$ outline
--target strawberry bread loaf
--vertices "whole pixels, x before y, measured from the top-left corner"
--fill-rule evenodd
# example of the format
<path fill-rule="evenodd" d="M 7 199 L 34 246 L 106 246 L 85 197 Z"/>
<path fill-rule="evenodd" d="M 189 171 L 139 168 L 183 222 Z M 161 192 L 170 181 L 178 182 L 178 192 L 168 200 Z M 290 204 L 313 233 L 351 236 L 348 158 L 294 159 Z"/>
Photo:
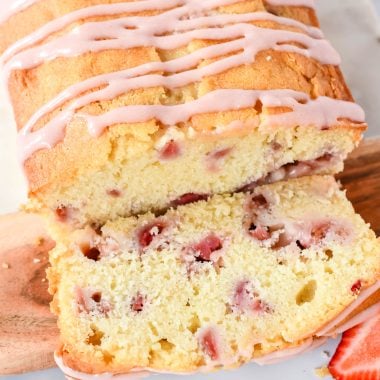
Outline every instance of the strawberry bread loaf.
<path fill-rule="evenodd" d="M 117 379 L 157 372 L 185 374 L 235 368 L 247 362 L 271 363 L 315 347 L 328 337 L 379 312 L 380 243 L 372 231 L 356 213 L 331 175 L 342 170 L 345 157 L 357 146 L 366 127 L 363 110 L 354 102 L 339 69 L 340 58 L 319 28 L 312 0 L 2 0 L 0 20 L 0 47 L 2 73 L 17 124 L 20 161 L 29 183 L 29 201 L 25 208 L 44 216 L 56 245 L 50 254 L 49 282 L 61 334 L 56 360 L 69 379 Z"/>
<path fill-rule="evenodd" d="M 216 193 L 228 193 L 262 184 L 315 173 L 334 173 L 342 170 L 344 157 L 357 145 L 366 126 L 363 111 L 354 102 L 339 70 L 340 57 L 319 29 L 312 1 L 248 0 L 144 0 L 140 1 L 60 0 L 18 1 L 6 0 L 0 27 L 3 77 L 8 88 L 19 132 L 20 157 L 30 185 L 31 207 L 38 211 L 41 207 L 56 211 L 58 217 L 79 225 L 103 223 L 107 220 L 153 210 L 157 211 L 207 197 Z"/>
<path fill-rule="evenodd" d="M 52 267 L 49 272 L 51 290 L 54 294 L 53 309 L 58 316 L 61 333 L 61 347 L 58 353 L 58 363 L 79 373 L 121 373 L 141 371 L 186 373 L 236 367 L 252 360 L 262 363 L 275 361 L 282 350 L 301 348 L 333 333 L 335 318 L 340 323 L 349 307 L 357 306 L 379 290 L 380 241 L 356 213 L 332 177 L 321 176 L 298 179 L 257 187 L 253 193 L 238 193 L 234 195 L 215 195 L 208 200 L 181 206 L 158 217 L 152 214 L 109 221 L 97 231 L 87 228 L 67 234 L 63 232 L 58 244 L 51 254 Z"/>

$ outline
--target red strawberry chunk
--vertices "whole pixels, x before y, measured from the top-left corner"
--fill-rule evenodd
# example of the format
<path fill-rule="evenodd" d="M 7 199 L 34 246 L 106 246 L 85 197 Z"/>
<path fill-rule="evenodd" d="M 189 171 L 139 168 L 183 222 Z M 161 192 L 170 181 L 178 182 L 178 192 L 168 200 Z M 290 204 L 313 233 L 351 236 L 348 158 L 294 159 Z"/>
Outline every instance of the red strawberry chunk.
<path fill-rule="evenodd" d="M 354 294 L 358 294 L 360 292 L 362 285 L 361 280 L 356 281 L 353 285 L 352 284 L 351 290 Z"/>
<path fill-rule="evenodd" d="M 313 241 L 317 243 L 325 238 L 331 227 L 331 223 L 325 222 L 327 223 L 321 223 L 314 226 L 311 232 L 311 236 Z"/>
<path fill-rule="evenodd" d="M 221 249 L 222 249 L 223 245 L 221 239 L 214 234 L 210 234 L 200 242 L 193 246 L 192 249 L 197 255 L 197 261 L 212 261 L 211 257 L 212 253 Z"/>
<path fill-rule="evenodd" d="M 380 314 L 349 330 L 344 333 L 341 342 L 338 347 L 328 366 L 330 372 L 335 379 L 340 380 L 380 380 Z"/>
<path fill-rule="evenodd" d="M 219 338 L 214 328 L 210 328 L 208 329 L 203 331 L 200 336 L 199 338 L 200 346 L 202 350 L 211 360 L 216 361 L 220 359 L 220 355 Z"/>
<path fill-rule="evenodd" d="M 148 247 L 153 241 L 156 237 L 162 233 L 166 227 L 166 223 L 162 220 L 158 220 L 148 224 L 139 230 L 137 238 L 140 245 L 143 249 Z"/>
<path fill-rule="evenodd" d="M 101 254 L 100 250 L 96 247 L 93 247 L 87 244 L 83 244 L 80 248 L 84 256 L 88 258 L 89 260 L 98 261 L 101 259 Z"/>
<path fill-rule="evenodd" d="M 220 170 L 222 164 L 224 159 L 231 153 L 232 149 L 233 148 L 229 147 L 227 148 L 219 149 L 213 152 L 211 152 L 207 154 L 206 163 L 207 169 L 214 172 Z"/>
<path fill-rule="evenodd" d="M 180 156 L 181 152 L 180 145 L 176 142 L 173 140 L 171 140 L 167 143 L 166 143 L 159 153 L 159 155 L 160 159 L 165 160 L 171 160 L 176 158 Z"/>
<path fill-rule="evenodd" d="M 259 226 L 253 224 L 250 226 L 249 233 L 253 238 L 254 238 L 260 241 L 263 241 L 269 239 L 271 236 L 268 228 L 267 227 Z"/>
<path fill-rule="evenodd" d="M 109 189 L 111 190 L 107 190 L 106 193 L 110 196 L 116 198 L 120 197 L 122 194 L 122 192 L 120 190 L 116 189 Z"/>
<path fill-rule="evenodd" d="M 232 306 L 233 310 L 241 312 L 265 313 L 271 311 L 270 306 L 264 301 L 259 298 L 259 293 L 255 289 L 253 284 L 249 281 L 240 281 L 236 287 L 235 292 L 233 297 Z"/>
<path fill-rule="evenodd" d="M 146 297 L 144 296 L 140 293 L 139 293 L 134 297 L 132 298 L 131 305 L 131 310 L 138 313 L 142 311 L 143 311 L 146 300 Z"/>
<path fill-rule="evenodd" d="M 177 199 L 172 202 L 172 205 L 176 207 L 177 206 L 185 205 L 191 203 L 197 202 L 202 200 L 206 200 L 208 199 L 208 195 L 204 194 L 189 193 L 185 193 L 187 194 L 184 194 Z"/>
<path fill-rule="evenodd" d="M 235 290 L 235 293 L 233 299 L 233 306 L 241 310 L 246 309 L 248 305 L 248 309 L 251 302 L 253 297 L 252 292 L 250 288 L 253 285 L 248 281 L 241 281 L 237 286 Z"/>
<path fill-rule="evenodd" d="M 264 208 L 268 207 L 268 202 L 266 198 L 261 194 L 258 195 L 251 198 L 251 207 L 254 209 Z"/>
<path fill-rule="evenodd" d="M 101 292 L 94 290 L 90 288 L 81 288 L 77 287 L 75 290 L 76 296 L 77 309 L 78 313 L 83 313 L 88 314 L 92 313 L 99 314 L 107 316 L 112 309 L 111 305 L 108 301 L 103 299 Z"/>
<path fill-rule="evenodd" d="M 67 220 L 68 216 L 68 212 L 67 207 L 66 207 L 62 205 L 55 210 L 57 216 L 60 221 L 65 222 Z"/>
<path fill-rule="evenodd" d="M 55 213 L 59 222 L 68 223 L 72 224 L 76 223 L 77 219 L 78 209 L 75 208 L 71 206 L 60 205 L 59 207 L 55 209 Z"/>

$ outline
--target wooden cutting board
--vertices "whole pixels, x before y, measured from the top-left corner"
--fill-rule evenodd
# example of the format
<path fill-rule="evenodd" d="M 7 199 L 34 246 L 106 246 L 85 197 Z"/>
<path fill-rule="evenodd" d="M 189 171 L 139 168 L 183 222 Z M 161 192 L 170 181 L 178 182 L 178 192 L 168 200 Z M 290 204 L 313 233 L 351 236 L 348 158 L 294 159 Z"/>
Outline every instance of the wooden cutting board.
<path fill-rule="evenodd" d="M 56 326 L 56 318 L 49 312 L 49 305 L 50 297 L 47 291 L 47 282 L 45 278 L 45 270 L 48 264 L 47 251 L 55 245 L 47 236 L 38 217 L 21 213 L 0 217 L 0 349 L 0 374 L 13 374 L 48 368 L 54 366 L 53 353 L 58 341 L 58 330 Z M 338 176 L 343 185 L 347 190 L 348 197 L 354 204 L 355 208 L 380 236 L 380 139 L 365 140 L 359 149 L 352 154 L 346 164 L 345 172 Z"/>

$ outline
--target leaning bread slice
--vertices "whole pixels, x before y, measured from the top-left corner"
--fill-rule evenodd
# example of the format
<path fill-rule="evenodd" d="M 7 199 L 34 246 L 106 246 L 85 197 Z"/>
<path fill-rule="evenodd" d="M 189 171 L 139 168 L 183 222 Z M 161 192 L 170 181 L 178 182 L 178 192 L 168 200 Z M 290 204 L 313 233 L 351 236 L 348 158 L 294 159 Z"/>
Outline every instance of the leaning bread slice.
<path fill-rule="evenodd" d="M 232 195 L 217 195 L 207 200 L 179 207 L 159 216 L 151 214 L 110 221 L 96 231 L 88 228 L 69 233 L 55 231 L 57 245 L 50 255 L 52 267 L 49 272 L 50 288 L 54 295 L 53 310 L 58 316 L 61 335 L 61 346 L 58 352 L 60 364 L 83 373 L 123 373 L 142 370 L 185 373 L 235 367 L 275 352 L 308 344 L 330 323 L 356 302 L 362 293 L 368 297 L 376 291 L 380 267 L 380 244 L 375 235 L 354 210 L 332 177 L 315 176 L 258 187 L 251 193 L 239 193 Z"/>

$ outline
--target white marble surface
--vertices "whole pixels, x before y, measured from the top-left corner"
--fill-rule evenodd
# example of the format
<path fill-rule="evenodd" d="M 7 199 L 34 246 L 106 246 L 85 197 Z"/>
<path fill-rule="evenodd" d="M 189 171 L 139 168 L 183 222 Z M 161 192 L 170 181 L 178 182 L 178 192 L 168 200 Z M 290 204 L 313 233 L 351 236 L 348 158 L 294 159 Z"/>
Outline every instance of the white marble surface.
<path fill-rule="evenodd" d="M 317 0 L 322 26 L 325 33 L 333 42 L 343 57 L 343 69 L 350 86 L 357 101 L 366 109 L 369 126 L 368 136 L 380 135 L 380 97 L 378 93 L 380 86 L 380 44 L 376 34 L 378 30 L 371 0 Z M 220 373 L 212 375 L 199 375 L 186 377 L 190 380 L 243 380 L 247 379 L 268 380 L 286 379 L 297 380 L 315 380 L 314 368 L 327 364 L 328 360 L 323 351 L 333 352 L 337 342 L 332 340 L 317 350 L 284 363 L 266 367 L 262 367 L 252 364 L 248 365 L 237 371 Z M 0 213 L 15 211 L 25 195 L 23 180 L 16 161 L 14 128 L 9 115 L 0 104 L 1 123 L 0 128 Z M 16 376 L 0 376 L 0 380 L 64 380 L 63 376 L 57 369 L 39 372 Z M 183 378 L 177 376 L 159 375 L 151 378 L 155 380 L 174 380 Z M 380 0 L 374 0 L 377 6 L 380 12 Z"/>
<path fill-rule="evenodd" d="M 355 99 L 365 109 L 369 128 L 367 136 L 380 135 L 380 98 L 379 94 L 380 86 L 380 27 L 379 18 L 376 14 L 374 6 L 375 2 L 380 13 L 380 0 L 338 0 L 317 0 L 318 9 L 322 27 L 325 34 L 332 42 L 342 56 L 342 68 L 346 79 Z"/>

